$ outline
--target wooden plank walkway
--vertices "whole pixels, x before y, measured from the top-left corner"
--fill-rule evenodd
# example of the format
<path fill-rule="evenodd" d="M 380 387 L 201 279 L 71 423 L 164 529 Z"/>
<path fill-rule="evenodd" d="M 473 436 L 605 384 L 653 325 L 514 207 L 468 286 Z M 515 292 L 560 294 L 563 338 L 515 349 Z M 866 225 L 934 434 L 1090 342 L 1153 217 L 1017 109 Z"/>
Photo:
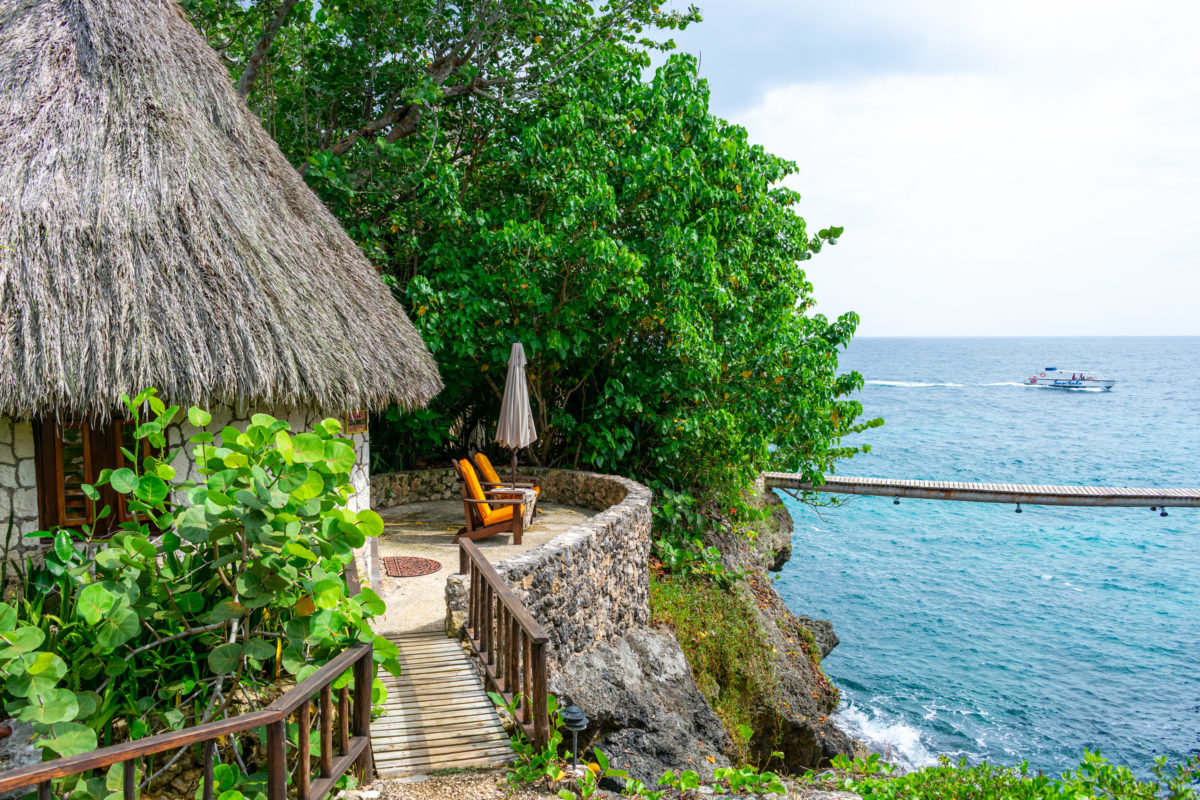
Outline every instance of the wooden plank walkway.
<path fill-rule="evenodd" d="M 384 634 L 400 648 L 401 677 L 383 674 L 381 678 L 388 691 L 384 715 L 372 723 L 372 745 L 376 768 L 381 778 L 423 773 L 438 769 L 504 765 L 512 761 L 509 739 L 473 665 L 459 643 L 438 632 L 407 634 Z"/>
<path fill-rule="evenodd" d="M 800 474 L 769 472 L 763 475 L 766 487 L 794 491 L 805 491 L 943 500 L 1038 505 L 1117 507 L 1200 507 L 1200 489 L 1176 488 L 1131 488 L 950 482 L 881 478 L 828 476 L 823 485 L 814 486 L 804 481 Z"/>

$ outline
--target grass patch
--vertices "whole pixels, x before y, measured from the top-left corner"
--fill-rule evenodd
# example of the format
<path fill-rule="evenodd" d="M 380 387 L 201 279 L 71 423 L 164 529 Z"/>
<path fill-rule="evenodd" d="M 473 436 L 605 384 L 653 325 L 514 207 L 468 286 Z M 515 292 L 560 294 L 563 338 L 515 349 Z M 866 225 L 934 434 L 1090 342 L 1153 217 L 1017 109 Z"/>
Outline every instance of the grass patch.
<path fill-rule="evenodd" d="M 652 621 L 672 627 L 692 669 L 697 684 L 732 737 L 741 763 L 749 763 L 751 756 L 749 744 L 750 731 L 761 725 L 764 705 L 770 706 L 776 688 L 770 646 L 752 607 L 753 600 L 736 587 L 723 588 L 704 578 L 651 574 L 650 601 Z"/>

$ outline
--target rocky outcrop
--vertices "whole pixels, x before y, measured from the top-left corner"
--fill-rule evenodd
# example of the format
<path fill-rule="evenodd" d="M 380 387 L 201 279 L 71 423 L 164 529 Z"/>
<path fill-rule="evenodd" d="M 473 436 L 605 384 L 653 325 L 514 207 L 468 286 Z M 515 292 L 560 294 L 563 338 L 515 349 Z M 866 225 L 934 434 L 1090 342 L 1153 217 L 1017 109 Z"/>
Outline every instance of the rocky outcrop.
<path fill-rule="evenodd" d="M 554 676 L 551 688 L 564 704 L 575 704 L 586 710 L 591 721 L 581 746 L 598 746 L 615 766 L 627 770 L 631 776 L 653 787 L 664 771 L 692 769 L 711 779 L 713 767 L 730 764 L 723 753 L 730 748 L 729 736 L 694 682 L 691 670 L 674 636 L 669 631 L 640 629 L 569 659 L 563 670 Z"/>
<path fill-rule="evenodd" d="M 737 590 L 746 595 L 772 653 L 772 670 L 776 684 L 758 700 L 751 749 L 763 761 L 773 752 L 783 752 L 786 771 L 797 773 L 826 765 L 836 754 L 853 755 L 853 741 L 839 730 L 828 718 L 838 705 L 838 694 L 819 664 L 839 642 L 830 622 L 792 614 L 776 591 L 768 571 L 777 570 L 790 558 L 793 523 L 785 506 L 772 491 L 767 490 L 760 500 L 770 512 L 768 517 L 748 530 L 728 534 L 713 542 L 721 549 L 726 568 L 746 573 Z"/>

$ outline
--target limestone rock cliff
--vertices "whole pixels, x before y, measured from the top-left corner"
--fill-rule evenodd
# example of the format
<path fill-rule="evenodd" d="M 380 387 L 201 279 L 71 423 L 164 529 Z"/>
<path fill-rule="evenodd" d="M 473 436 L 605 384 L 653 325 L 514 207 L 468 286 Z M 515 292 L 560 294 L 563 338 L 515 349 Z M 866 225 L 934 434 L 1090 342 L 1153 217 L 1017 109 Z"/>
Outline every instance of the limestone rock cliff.
<path fill-rule="evenodd" d="M 752 536 L 732 532 L 714 543 L 720 548 L 727 568 L 747 573 L 737 590 L 747 596 L 773 654 L 775 685 L 757 700 L 750 750 L 765 763 L 772 752 L 783 752 L 784 770 L 796 773 L 826 765 L 838 753 L 853 755 L 853 742 L 828 719 L 838 704 L 838 694 L 821 669 L 820 662 L 839 642 L 830 622 L 792 614 L 774 588 L 769 572 L 779 570 L 790 557 L 793 525 L 789 512 L 773 491 L 766 491 L 758 500 L 771 512 L 766 520 L 752 525 Z"/>

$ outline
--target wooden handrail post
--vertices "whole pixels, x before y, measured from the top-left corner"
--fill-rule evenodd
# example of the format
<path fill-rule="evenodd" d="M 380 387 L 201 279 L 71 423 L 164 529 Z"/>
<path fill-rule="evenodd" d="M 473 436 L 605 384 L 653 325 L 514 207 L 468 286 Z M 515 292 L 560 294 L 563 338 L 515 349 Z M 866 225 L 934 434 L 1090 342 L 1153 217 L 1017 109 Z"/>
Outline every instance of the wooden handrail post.
<path fill-rule="evenodd" d="M 513 615 L 508 614 L 509 626 L 507 639 L 508 645 L 506 671 L 506 685 L 510 693 L 515 695 L 521 691 L 520 664 L 521 631 L 519 624 Z"/>
<path fill-rule="evenodd" d="M 333 713 L 332 690 L 331 685 L 326 684 L 321 690 L 320 713 L 320 736 L 321 748 L 320 757 L 321 773 L 324 778 L 332 778 L 333 748 Z"/>
<path fill-rule="evenodd" d="M 523 636 L 524 652 L 524 668 L 522 673 L 523 685 L 522 721 L 527 726 L 532 723 L 531 707 L 532 691 L 532 646 L 530 636 L 527 634 Z"/>
<path fill-rule="evenodd" d="M 204 742 L 203 751 L 203 789 L 202 800 L 213 800 L 214 790 L 214 762 L 216 739 L 210 739 Z"/>
<path fill-rule="evenodd" d="M 311 757 L 310 734 L 311 721 L 310 716 L 310 701 L 305 701 L 297 711 L 298 741 L 298 783 L 297 792 L 298 800 L 309 800 L 311 784 Z"/>
<path fill-rule="evenodd" d="M 490 584 L 483 582 L 481 586 L 481 624 L 480 628 L 481 646 L 484 656 L 485 663 L 491 664 L 492 618 L 492 609 Z"/>
<path fill-rule="evenodd" d="M 286 738 L 286 727 L 284 718 L 266 724 L 267 742 L 267 800 L 287 800 Z"/>
<path fill-rule="evenodd" d="M 339 711 L 338 715 L 339 719 L 340 737 L 340 755 L 344 755 L 348 754 L 350 747 L 350 711 L 349 687 L 343 686 L 339 691 Z"/>
<path fill-rule="evenodd" d="M 470 561 L 469 556 L 466 550 L 462 545 L 461 539 L 459 542 L 459 574 L 467 574 L 470 568 Z"/>
<path fill-rule="evenodd" d="M 136 775 L 138 759 L 130 759 L 122 763 L 122 791 L 124 800 L 136 800 L 137 796 L 137 782 Z"/>
<path fill-rule="evenodd" d="M 542 642 L 534 642 L 532 646 L 532 696 L 534 723 L 534 743 L 536 748 L 540 750 L 545 747 L 549 739 L 546 644 Z"/>
<path fill-rule="evenodd" d="M 370 729 L 372 702 L 373 667 L 373 646 L 369 645 L 365 652 L 354 665 L 354 736 L 369 737 Z M 357 760 L 355 767 L 361 782 L 365 783 L 370 779 L 371 769 L 371 749 L 367 746 Z"/>
<path fill-rule="evenodd" d="M 496 679 L 497 687 L 502 691 L 508 691 L 509 680 L 506 670 L 507 663 L 506 654 L 506 641 L 508 628 L 507 621 L 507 611 L 502 604 L 498 604 L 496 619 Z"/>

